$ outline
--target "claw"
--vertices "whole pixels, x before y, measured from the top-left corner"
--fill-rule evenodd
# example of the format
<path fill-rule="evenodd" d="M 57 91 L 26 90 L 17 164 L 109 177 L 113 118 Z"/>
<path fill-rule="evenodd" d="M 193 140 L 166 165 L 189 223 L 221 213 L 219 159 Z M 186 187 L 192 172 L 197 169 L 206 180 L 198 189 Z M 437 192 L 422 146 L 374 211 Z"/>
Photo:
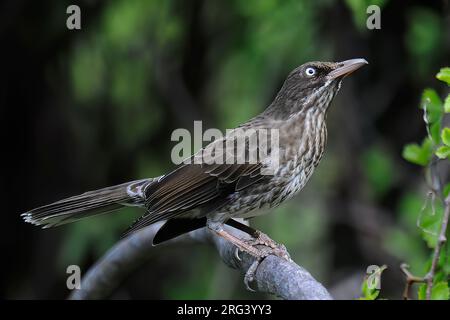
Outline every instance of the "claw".
<path fill-rule="evenodd" d="M 261 261 L 266 257 L 271 254 L 290 261 L 290 258 L 284 246 L 275 242 L 266 235 L 260 232 L 255 233 L 256 238 L 250 239 L 240 239 L 219 228 L 214 228 L 214 226 L 207 226 L 219 236 L 235 245 L 234 255 L 237 261 L 243 261 L 239 255 L 239 251 L 242 251 L 255 258 L 251 265 L 246 272 L 244 278 L 244 283 L 248 291 L 256 291 L 250 287 L 250 283 L 254 281 L 257 269 Z"/>
<path fill-rule="evenodd" d="M 289 262 L 293 262 L 293 261 L 290 256 L 286 248 L 283 244 L 279 244 L 278 250 L 279 254 L 280 257 L 288 261 Z"/>
<path fill-rule="evenodd" d="M 239 248 L 236 247 L 235 252 L 235 256 L 238 261 L 242 261 L 242 260 L 239 255 Z"/>
<path fill-rule="evenodd" d="M 250 287 L 250 283 L 254 281 L 254 279 L 255 273 L 260 263 L 261 259 L 262 258 L 257 258 L 252 264 L 247 271 L 244 277 L 244 283 L 246 287 L 246 289 L 252 292 L 256 292 L 255 290 Z"/>
<path fill-rule="evenodd" d="M 250 283 L 255 279 L 251 278 L 252 279 L 247 278 L 247 275 L 245 275 L 244 278 L 244 283 L 246 287 L 247 290 L 251 292 L 256 292 L 256 290 L 254 290 L 254 289 L 250 287 L 249 283 Z"/>

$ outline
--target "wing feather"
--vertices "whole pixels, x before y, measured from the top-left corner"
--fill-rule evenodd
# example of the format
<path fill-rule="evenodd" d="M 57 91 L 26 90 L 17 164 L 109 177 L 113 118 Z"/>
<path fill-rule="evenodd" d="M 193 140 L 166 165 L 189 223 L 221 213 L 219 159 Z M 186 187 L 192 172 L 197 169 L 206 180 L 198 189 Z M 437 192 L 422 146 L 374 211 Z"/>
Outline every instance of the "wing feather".
<path fill-rule="evenodd" d="M 250 164 L 231 164 L 227 163 L 223 164 L 199 164 L 191 163 L 181 165 L 170 173 L 160 178 L 159 181 L 145 190 L 146 196 L 146 200 L 147 212 L 130 227 L 126 234 L 128 234 L 158 221 L 181 217 L 186 218 L 201 218 L 205 216 L 212 210 L 216 210 L 230 202 L 233 194 L 261 181 L 265 176 L 261 175 L 262 163 Z"/>

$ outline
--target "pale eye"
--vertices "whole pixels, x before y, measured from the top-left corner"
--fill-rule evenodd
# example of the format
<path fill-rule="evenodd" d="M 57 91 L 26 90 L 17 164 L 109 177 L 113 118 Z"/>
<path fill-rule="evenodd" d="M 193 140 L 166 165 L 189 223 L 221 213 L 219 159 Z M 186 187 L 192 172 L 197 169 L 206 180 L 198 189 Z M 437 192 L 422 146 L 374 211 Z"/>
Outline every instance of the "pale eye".
<path fill-rule="evenodd" d="M 306 75 L 310 77 L 315 75 L 316 73 L 316 69 L 311 67 L 308 67 L 305 71 Z"/>

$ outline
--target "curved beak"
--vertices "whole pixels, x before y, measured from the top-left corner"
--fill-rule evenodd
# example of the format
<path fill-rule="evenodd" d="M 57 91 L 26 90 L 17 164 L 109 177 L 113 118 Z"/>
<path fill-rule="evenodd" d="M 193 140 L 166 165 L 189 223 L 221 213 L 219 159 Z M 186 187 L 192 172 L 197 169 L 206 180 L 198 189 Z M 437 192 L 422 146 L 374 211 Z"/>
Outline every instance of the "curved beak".
<path fill-rule="evenodd" d="M 349 75 L 360 68 L 369 63 L 364 59 L 350 59 L 352 60 L 348 60 L 338 63 L 336 68 L 329 73 L 327 77 L 333 80 L 338 78 L 342 78 Z"/>

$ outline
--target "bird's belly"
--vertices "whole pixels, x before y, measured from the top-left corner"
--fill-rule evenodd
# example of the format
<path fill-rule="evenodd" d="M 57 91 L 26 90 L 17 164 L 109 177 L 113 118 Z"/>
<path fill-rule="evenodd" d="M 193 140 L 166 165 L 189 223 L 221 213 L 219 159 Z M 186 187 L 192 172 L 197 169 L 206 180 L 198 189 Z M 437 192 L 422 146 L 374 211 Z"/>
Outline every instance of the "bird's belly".
<path fill-rule="evenodd" d="M 323 150 L 326 139 L 326 126 L 318 125 L 317 134 L 312 135 L 298 146 L 287 148 L 280 159 L 280 163 L 275 173 L 270 179 L 234 194 L 229 204 L 220 209 L 230 217 L 248 218 L 264 214 L 284 201 L 290 199 L 304 187 L 312 175 L 315 168 L 319 163 L 323 154 Z"/>
<path fill-rule="evenodd" d="M 314 166 L 310 166 L 305 168 L 298 167 L 291 171 L 289 177 L 286 172 L 279 172 L 279 174 L 274 176 L 269 182 L 254 186 L 254 187 L 248 190 L 244 190 L 234 196 L 229 205 L 221 209 L 225 212 L 228 212 L 231 217 L 248 218 L 266 214 L 273 208 L 277 206 L 286 200 L 290 199 L 302 189 L 308 181 L 314 170 Z"/>

